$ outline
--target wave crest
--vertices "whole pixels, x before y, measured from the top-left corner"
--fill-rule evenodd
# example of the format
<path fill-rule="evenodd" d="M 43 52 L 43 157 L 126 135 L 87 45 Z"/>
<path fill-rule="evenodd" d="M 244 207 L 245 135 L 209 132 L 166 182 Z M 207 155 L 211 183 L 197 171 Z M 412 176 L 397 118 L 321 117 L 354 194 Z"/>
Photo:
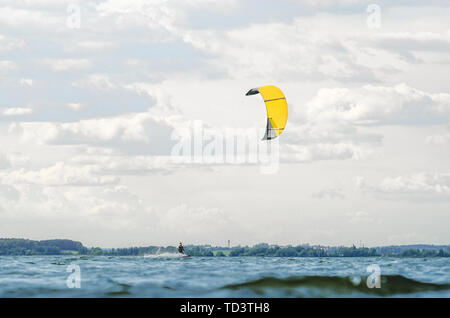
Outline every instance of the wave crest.
<path fill-rule="evenodd" d="M 405 277 L 401 275 L 385 275 L 381 277 L 381 288 L 368 288 L 366 284 L 366 279 L 355 279 L 355 277 L 323 276 L 312 276 L 280 278 L 274 277 L 267 277 L 242 283 L 227 285 L 221 288 L 234 290 L 249 289 L 258 294 L 262 295 L 268 292 L 276 290 L 282 292 L 286 295 L 292 295 L 295 291 L 308 290 L 308 292 L 315 290 L 317 295 L 325 295 L 329 293 L 342 296 L 354 294 L 363 294 L 377 296 L 390 296 L 423 292 L 446 291 L 450 291 L 450 284 L 442 284 L 422 282 Z"/>

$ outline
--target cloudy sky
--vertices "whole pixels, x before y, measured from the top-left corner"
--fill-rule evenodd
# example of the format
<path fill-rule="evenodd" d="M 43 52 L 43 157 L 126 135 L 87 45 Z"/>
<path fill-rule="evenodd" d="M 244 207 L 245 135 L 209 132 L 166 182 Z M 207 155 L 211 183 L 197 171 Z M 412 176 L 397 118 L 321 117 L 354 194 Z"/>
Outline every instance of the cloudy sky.
<path fill-rule="evenodd" d="M 450 244 L 450 1 L 321 1 L 156 0 L 120 1 L 2 0 L 0 10 L 0 237 L 21 237 L 33 239 L 66 238 L 82 241 L 86 246 L 117 247 L 154 244 L 173 245 L 180 241 L 190 244 L 251 244 L 259 243 L 348 245 L 361 242 L 368 246 L 417 243 Z M 249 88 L 274 84 L 283 89 L 289 103 L 289 121 L 279 141 L 279 168 L 274 174 L 262 173 L 260 164 L 238 163 L 177 162 L 171 155 L 178 141 L 175 132 L 200 122 L 211 131 L 265 126 L 266 110 L 259 96 L 244 97 Z"/>

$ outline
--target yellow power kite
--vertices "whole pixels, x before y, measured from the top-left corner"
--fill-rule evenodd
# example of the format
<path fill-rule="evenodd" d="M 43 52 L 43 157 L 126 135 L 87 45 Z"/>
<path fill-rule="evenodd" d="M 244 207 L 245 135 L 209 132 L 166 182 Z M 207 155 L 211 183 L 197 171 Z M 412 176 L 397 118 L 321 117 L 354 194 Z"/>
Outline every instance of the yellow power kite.
<path fill-rule="evenodd" d="M 280 135 L 283 131 L 285 127 L 287 121 L 288 115 L 288 109 L 287 102 L 285 96 L 281 90 L 277 87 L 272 85 L 269 85 L 251 89 L 247 92 L 246 96 L 253 95 L 260 93 L 262 96 L 266 106 L 267 110 L 267 123 L 265 135 L 262 140 L 270 140 L 275 138 Z"/>

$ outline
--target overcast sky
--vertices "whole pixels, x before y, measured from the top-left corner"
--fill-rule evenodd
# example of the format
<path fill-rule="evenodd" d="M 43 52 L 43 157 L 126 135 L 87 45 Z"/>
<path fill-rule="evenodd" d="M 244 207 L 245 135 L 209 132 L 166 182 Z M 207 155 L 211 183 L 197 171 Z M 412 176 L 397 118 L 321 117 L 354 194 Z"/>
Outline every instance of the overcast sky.
<path fill-rule="evenodd" d="M 120 247 L 135 245 L 215 244 L 226 245 L 228 238 L 232 245 L 257 243 L 349 245 L 362 243 L 368 246 L 419 243 L 450 244 L 450 1 L 286 1 L 188 0 L 119 1 L 2 0 L 0 12 L 0 237 L 21 237 L 33 239 L 68 238 L 81 241 L 87 246 Z M 172 132 L 200 121 L 210 129 L 265 127 L 266 110 L 260 96 L 244 96 L 249 89 L 270 83 L 283 89 L 289 105 L 289 120 L 279 140 L 280 165 L 275 174 L 264 174 L 257 164 L 176 163 L 170 155 L 176 141 Z"/>

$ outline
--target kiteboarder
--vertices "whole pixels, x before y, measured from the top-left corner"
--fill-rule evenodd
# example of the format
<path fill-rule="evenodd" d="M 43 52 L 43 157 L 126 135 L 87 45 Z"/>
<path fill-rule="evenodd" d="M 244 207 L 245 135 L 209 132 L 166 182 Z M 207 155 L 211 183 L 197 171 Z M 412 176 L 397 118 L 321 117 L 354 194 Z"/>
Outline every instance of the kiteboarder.
<path fill-rule="evenodd" d="M 178 251 L 179 253 L 184 254 L 184 248 L 182 244 L 182 242 L 179 243 Z"/>

